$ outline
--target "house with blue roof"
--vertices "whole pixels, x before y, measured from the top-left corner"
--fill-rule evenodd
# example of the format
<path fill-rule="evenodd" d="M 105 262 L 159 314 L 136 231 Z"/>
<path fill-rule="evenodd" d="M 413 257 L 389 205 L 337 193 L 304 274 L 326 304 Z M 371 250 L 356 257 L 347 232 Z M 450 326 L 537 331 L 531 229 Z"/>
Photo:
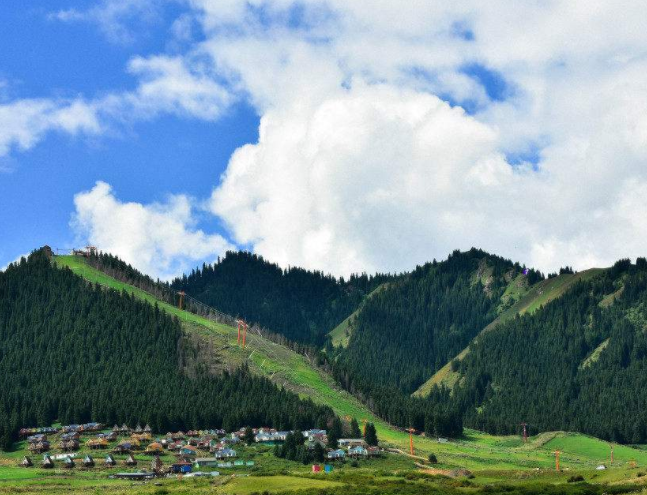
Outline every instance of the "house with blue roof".
<path fill-rule="evenodd" d="M 333 450 L 327 453 L 326 457 L 329 459 L 333 460 L 338 459 L 344 459 L 346 456 L 346 452 L 340 449 L 336 449 L 338 450 Z"/>

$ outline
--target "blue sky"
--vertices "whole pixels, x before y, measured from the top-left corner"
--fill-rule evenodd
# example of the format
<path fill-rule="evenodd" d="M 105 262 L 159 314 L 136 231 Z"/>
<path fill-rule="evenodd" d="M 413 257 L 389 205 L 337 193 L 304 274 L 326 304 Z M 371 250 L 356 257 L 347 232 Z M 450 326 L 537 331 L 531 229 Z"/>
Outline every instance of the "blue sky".
<path fill-rule="evenodd" d="M 0 194 L 3 206 L 0 216 L 0 267 L 11 261 L 18 255 L 45 244 L 63 248 L 75 246 L 75 236 L 68 226 L 73 208 L 73 197 L 77 192 L 90 189 L 98 179 L 111 183 L 123 201 L 161 202 L 169 194 L 185 193 L 205 198 L 226 166 L 231 153 L 242 144 L 257 141 L 259 116 L 253 108 L 242 102 L 229 109 L 223 117 L 213 122 L 167 116 L 114 129 L 105 135 L 93 137 L 49 133 L 36 147 L 0 159 L 9 170 L 0 174 Z M 178 14 L 178 8 L 171 8 L 161 17 L 150 20 L 128 40 L 114 40 L 90 23 L 63 23 L 48 19 L 48 14 L 75 6 L 73 1 L 48 2 L 31 1 L 27 2 L 9 2 L 2 7 L 3 24 L 10 28 L 0 31 L 0 79 L 7 81 L 3 98 L 7 100 L 26 98 L 73 97 L 79 94 L 89 98 L 109 91 L 132 89 L 137 81 L 124 70 L 130 57 L 165 50 L 170 23 Z M 222 231 L 215 217 L 203 215 L 199 219 L 200 225 L 211 230 Z"/>
<path fill-rule="evenodd" d="M 235 248 L 247 248 L 283 265 L 298 265 L 342 275 L 360 271 L 400 271 L 458 249 L 479 247 L 550 272 L 564 265 L 583 268 L 647 254 L 647 54 L 646 13 L 640 2 L 600 2 L 595 10 L 582 0 L 538 4 L 457 2 L 451 5 L 350 2 L 339 0 L 93 0 L 9 1 L 0 10 L 0 267 L 45 242 L 57 248 L 89 243 L 114 253 L 151 275 L 169 278 Z"/>

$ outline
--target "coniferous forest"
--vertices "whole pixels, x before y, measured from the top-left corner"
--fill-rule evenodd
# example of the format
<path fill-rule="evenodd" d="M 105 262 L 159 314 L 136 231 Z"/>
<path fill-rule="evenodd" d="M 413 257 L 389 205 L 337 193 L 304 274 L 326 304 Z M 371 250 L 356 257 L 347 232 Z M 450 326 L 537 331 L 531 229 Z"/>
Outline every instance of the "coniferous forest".
<path fill-rule="evenodd" d="M 365 389 L 378 385 L 398 388 L 406 393 L 412 393 L 438 369 L 459 352 L 489 323 L 496 317 L 500 297 L 506 284 L 503 276 L 514 268 L 510 261 L 474 249 L 464 253 L 456 251 L 445 261 L 429 263 L 418 267 L 409 276 L 391 284 L 389 288 L 368 299 L 353 323 L 353 332 L 348 345 L 339 358 L 340 367 L 346 370 L 346 380 L 355 382 L 356 388 Z"/>
<path fill-rule="evenodd" d="M 579 431 L 622 443 L 645 443 L 647 437 L 647 260 L 639 258 L 634 266 L 627 260 L 622 260 L 590 281 L 580 282 L 571 290 L 532 315 L 519 317 L 492 330 L 479 339 L 459 366 L 463 379 L 455 394 L 467 424 L 494 433 L 517 433 L 519 421 L 528 422 L 532 432 L 555 430 Z"/>
<path fill-rule="evenodd" d="M 435 389 L 427 399 L 412 398 L 410 394 L 464 348 L 510 304 L 502 297 L 511 280 L 523 271 L 529 286 L 545 279 L 541 273 L 473 248 L 467 252 L 455 252 L 446 260 L 417 267 L 412 273 L 390 280 L 387 288 L 367 299 L 351 322 L 352 332 L 346 349 L 326 348 L 332 372 L 341 386 L 357 395 L 385 420 L 402 427 L 412 427 L 430 434 L 453 436 L 461 433 L 463 424 L 492 433 L 518 433 L 520 422 L 527 422 L 531 431 L 564 430 L 579 431 L 620 442 L 647 442 L 647 377 L 647 269 L 642 258 L 634 266 L 625 259 L 591 280 L 579 283 L 535 313 L 507 321 L 480 337 L 464 360 L 453 363 L 461 378 L 457 390 Z M 297 273 L 304 279 L 318 279 L 309 272 L 295 270 L 284 272 L 252 255 L 228 255 L 228 259 L 188 276 L 193 285 L 202 280 L 202 298 L 212 290 L 213 280 L 229 270 L 228 281 L 234 278 L 233 260 L 248 265 L 250 280 L 260 280 L 259 267 L 276 272 L 272 280 L 290 278 L 289 273 Z M 326 276 L 317 281 L 302 282 L 302 286 L 327 286 L 327 292 L 312 290 L 295 307 L 326 307 L 332 301 L 350 301 L 340 296 L 342 284 Z M 319 342 L 324 328 L 330 329 L 359 303 L 355 300 L 334 318 L 318 320 L 314 340 Z M 300 300 L 300 292 L 286 282 L 275 301 Z M 294 335 L 275 318 L 264 319 L 272 331 Z M 360 278 L 362 285 L 355 295 L 367 294 L 380 280 Z M 242 304 L 231 295 L 229 311 L 240 312 Z M 573 274 L 572 268 L 563 268 L 559 275 Z M 318 309 L 311 314 L 331 315 Z M 175 283 L 189 291 L 190 284 Z M 322 293 L 335 295 L 322 299 Z"/>
<path fill-rule="evenodd" d="M 384 275 L 366 276 L 352 276 L 349 281 L 295 267 L 283 269 L 257 255 L 246 252 L 228 252 L 225 257 L 211 265 L 204 264 L 201 269 L 194 270 L 188 275 L 173 281 L 172 288 L 182 290 L 206 304 L 226 313 L 241 317 L 282 335 L 295 342 L 320 346 L 325 342 L 326 334 L 357 308 L 365 295 L 391 276 Z"/>
<path fill-rule="evenodd" d="M 244 369 L 215 377 L 202 372 L 192 380 L 180 372 L 184 345 L 180 323 L 159 310 L 128 295 L 91 286 L 68 270 L 55 269 L 42 249 L 0 273 L 0 446 L 8 448 L 20 426 L 47 425 L 57 420 L 63 423 L 98 421 L 106 423 L 149 423 L 155 431 L 163 431 L 206 427 L 232 429 L 247 424 L 254 426 L 269 425 L 282 429 L 324 426 L 334 416 L 330 409 L 299 399 L 295 394 L 279 389 L 266 379 L 253 376 Z"/>
<path fill-rule="evenodd" d="M 591 278 L 581 281 L 535 312 L 503 321 L 474 341 L 476 336 L 514 302 L 503 296 L 517 278 L 529 287 L 544 279 L 541 273 L 475 249 L 451 254 L 446 261 L 428 263 L 403 276 L 353 277 L 347 281 L 295 268 L 284 270 L 250 253 L 228 253 L 226 258 L 175 281 L 172 286 L 231 314 L 240 315 L 290 339 L 326 350 L 322 362 L 342 387 L 352 392 L 388 423 L 440 436 L 460 436 L 464 425 L 493 433 L 517 433 L 520 421 L 528 423 L 530 431 L 573 430 L 624 443 L 647 443 L 647 261 L 639 258 L 635 266 L 625 259 Z M 0 274 L 0 438 L 6 447 L 19 426 L 60 422 L 148 422 L 158 431 L 207 427 L 234 428 L 244 424 L 294 428 L 322 427 L 334 417 L 331 410 L 302 400 L 243 369 L 216 377 L 200 371 L 191 379 L 180 372 L 187 349 L 179 323 L 161 311 L 130 296 L 87 284 L 68 270 L 54 269 L 44 252 L 39 251 Z M 460 377 L 453 390 L 435 387 L 425 399 L 410 394 L 469 344 L 467 356 L 451 364 Z M 146 285 L 151 291 L 167 287 L 135 271 L 127 275 L 122 261 L 106 255 L 98 265 Z M 326 333 L 355 310 L 347 348 L 331 346 Z M 364 297 L 386 280 L 389 287 Z M 572 269 L 562 269 L 560 276 L 571 276 Z"/>

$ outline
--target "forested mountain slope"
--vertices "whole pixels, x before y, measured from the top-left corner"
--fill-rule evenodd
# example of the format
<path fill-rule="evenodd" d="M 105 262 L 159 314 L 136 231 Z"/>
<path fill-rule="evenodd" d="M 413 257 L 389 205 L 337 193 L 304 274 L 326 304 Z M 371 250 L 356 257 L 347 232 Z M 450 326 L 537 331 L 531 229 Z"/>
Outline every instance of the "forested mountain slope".
<path fill-rule="evenodd" d="M 261 394 L 271 406 L 262 405 L 263 421 L 285 424 L 300 421 L 316 421 L 333 412 L 310 404 L 298 418 L 291 412 L 278 418 L 270 412 L 279 391 L 266 381 L 240 374 L 211 376 L 202 369 L 234 370 L 244 363 L 253 372 L 334 409 L 339 414 L 376 420 L 381 434 L 399 442 L 407 440 L 373 415 L 401 427 L 412 426 L 429 434 L 456 436 L 464 424 L 493 433 L 517 433 L 520 421 L 529 423 L 532 431 L 575 430 L 622 442 L 647 442 L 645 403 L 647 399 L 647 262 L 640 258 L 635 266 L 625 260 L 606 270 L 594 269 L 574 274 L 569 271 L 548 279 L 513 262 L 474 249 L 468 252 L 454 252 L 446 261 L 429 263 L 397 278 L 358 278 L 348 282 L 297 270 L 280 271 L 267 278 L 285 286 L 265 302 L 279 314 L 290 299 L 301 310 L 290 313 L 294 319 L 307 313 L 308 328 L 324 328 L 326 318 L 335 312 L 326 306 L 344 300 L 352 328 L 347 347 L 325 346 L 335 378 L 369 407 L 335 387 L 330 377 L 304 356 L 252 333 L 245 351 L 236 345 L 236 329 L 191 314 L 88 266 L 84 257 L 62 257 L 57 261 L 89 279 L 133 294 L 127 295 L 89 286 L 66 270 L 55 270 L 38 255 L 0 274 L 0 376 L 5 386 L 0 397 L 0 423 L 4 437 L 13 426 L 61 416 L 75 422 L 96 415 L 157 422 L 163 417 L 175 424 L 191 425 L 206 418 L 229 423 L 239 410 L 201 402 L 204 390 L 226 391 L 231 380 L 242 380 L 252 410 Z M 470 350 L 452 365 L 455 381 L 454 391 L 431 387 L 429 398 L 420 399 L 407 395 L 464 349 Z M 243 252 L 228 268 L 231 284 L 236 280 L 236 263 L 259 265 L 266 271 L 273 265 Z M 167 398 L 161 388 L 189 390 L 194 396 Z M 181 336 L 182 330 L 205 345 L 198 353 Z M 289 272 L 309 280 L 288 287 Z M 297 288 L 311 285 L 320 288 L 303 297 Z M 18 381 L 8 380 L 9 368 L 22 370 Z M 35 339 L 36 345 L 28 348 L 16 335 Z M 262 290 L 250 281 L 238 281 L 252 292 Z M 286 395 L 287 408 L 297 407 L 296 396 Z M 52 390 L 66 398 L 53 404 L 50 394 Z M 230 395 L 218 395 L 220 404 L 228 404 Z M 204 292 L 223 283 L 204 283 Z M 219 272 L 224 260 L 205 272 Z M 258 273 L 258 267 L 243 273 L 242 278 Z M 131 399 L 143 386 L 144 396 Z M 199 363 L 183 373 L 191 360 Z M 79 375 L 80 381 L 60 378 Z M 349 303 L 355 296 L 364 303 Z M 155 340 L 147 332 L 164 336 Z M 239 307 L 251 303 L 231 302 Z M 250 410 L 243 410 L 243 422 Z"/>
<path fill-rule="evenodd" d="M 454 392 L 454 399 L 460 406 L 468 425 L 496 433 L 518 431 L 518 424 L 522 421 L 529 423 L 534 431 L 561 429 L 579 431 L 620 442 L 642 443 L 647 440 L 647 286 L 647 261 L 639 258 L 635 266 L 624 260 L 588 280 L 581 281 L 564 294 L 537 311 L 503 323 L 480 337 L 471 347 L 469 353 L 457 366 L 462 379 Z"/>
<path fill-rule="evenodd" d="M 354 312 L 347 317 L 338 325 L 334 329 L 329 332 L 328 336 L 330 340 L 330 344 L 334 347 L 346 347 L 350 338 L 352 332 L 353 324 L 355 318 L 361 309 L 365 301 L 388 287 L 388 283 L 383 283 L 366 295 L 364 300 L 357 308 Z"/>
<path fill-rule="evenodd" d="M 79 423 L 92 420 L 110 423 L 148 422 L 156 431 L 223 426 L 230 428 L 246 424 L 266 425 L 271 423 L 278 428 L 305 427 L 324 423 L 334 415 L 330 408 L 299 399 L 297 395 L 278 388 L 266 379 L 254 376 L 244 370 L 214 376 L 196 369 L 191 379 L 182 372 L 181 364 L 186 352 L 179 321 L 159 309 L 132 296 L 91 285 L 68 270 L 55 268 L 42 250 L 0 273 L 0 440 L 3 446 L 9 445 L 13 435 L 21 426 L 50 424 L 56 419 L 65 423 Z"/>
<path fill-rule="evenodd" d="M 530 314 L 536 311 L 549 302 L 561 296 L 580 281 L 587 280 L 600 274 L 602 270 L 596 267 L 576 273 L 562 273 L 556 276 L 540 281 L 527 289 L 512 306 L 501 312 L 497 318 L 486 326 L 470 343 L 470 345 L 474 342 L 483 334 L 491 330 L 501 323 L 513 319 L 516 315 Z M 470 347 L 468 346 L 432 375 L 433 376 L 415 391 L 414 396 L 423 397 L 428 396 L 434 386 L 444 386 L 452 389 L 461 377 L 457 370 L 459 362 L 465 358 L 469 352 Z"/>
<path fill-rule="evenodd" d="M 348 281 L 298 268 L 283 269 L 257 255 L 246 252 L 228 252 L 224 258 L 212 265 L 206 265 L 188 275 L 173 281 L 172 288 L 186 292 L 197 299 L 226 313 L 242 317 L 252 323 L 257 323 L 273 332 L 281 334 L 293 341 L 313 345 L 322 345 L 328 333 L 356 309 L 364 297 L 381 283 L 392 277 L 380 275 L 372 276 L 352 276 Z"/>
<path fill-rule="evenodd" d="M 522 275 L 523 268 L 519 265 L 476 249 L 464 253 L 456 251 L 445 261 L 426 264 L 400 280 L 390 283 L 387 288 L 367 299 L 352 321 L 353 331 L 346 348 L 340 351 L 336 364 L 338 373 L 347 386 L 352 382 L 355 388 L 366 391 L 376 387 L 394 387 L 406 393 L 413 392 L 437 370 L 460 351 L 485 327 L 503 311 L 515 303 L 533 282 L 541 279 L 541 274 L 532 270 Z"/>
<path fill-rule="evenodd" d="M 118 268 L 124 263 L 104 253 L 115 262 L 101 263 L 95 267 L 96 261 L 82 256 L 56 256 L 54 262 L 56 266 L 69 269 L 89 282 L 100 285 L 106 290 L 121 291 L 149 304 L 155 305 L 168 314 L 177 317 L 183 329 L 185 338 L 193 344 L 184 365 L 193 368 L 194 362 L 203 365 L 210 371 L 236 369 L 244 364 L 254 374 L 268 378 L 274 383 L 313 401 L 331 408 L 340 417 L 353 417 L 373 422 L 377 428 L 380 439 L 385 440 L 401 447 L 408 445 L 408 438 L 406 434 L 390 426 L 378 417 L 355 397 L 335 385 L 333 378 L 315 364 L 316 359 L 307 357 L 252 331 L 248 332 L 246 348 L 237 343 L 237 329 L 178 308 L 139 288 L 122 281 L 126 279 L 134 283 L 146 275 L 131 276 Z M 390 414 L 381 416 L 404 426 L 410 426 L 412 418 L 416 418 L 415 424 L 424 429 L 426 419 L 433 425 L 434 419 L 427 408 L 422 407 L 430 401 L 422 402 L 405 397 L 403 401 L 390 399 L 390 403 L 398 405 L 389 409 Z M 99 269 L 106 269 L 112 276 Z M 152 291 L 157 293 L 157 288 L 153 286 Z"/>

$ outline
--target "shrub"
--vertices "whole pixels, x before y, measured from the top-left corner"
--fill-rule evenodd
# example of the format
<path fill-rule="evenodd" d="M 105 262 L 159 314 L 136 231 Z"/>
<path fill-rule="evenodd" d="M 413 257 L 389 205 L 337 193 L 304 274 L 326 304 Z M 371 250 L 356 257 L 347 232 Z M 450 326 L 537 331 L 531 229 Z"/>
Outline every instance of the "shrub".
<path fill-rule="evenodd" d="M 582 475 L 574 475 L 570 477 L 569 477 L 567 481 L 569 483 L 573 483 L 585 481 Z"/>
<path fill-rule="evenodd" d="M 428 461 L 432 464 L 437 464 L 438 462 L 436 455 L 434 453 L 430 453 L 428 457 Z"/>

